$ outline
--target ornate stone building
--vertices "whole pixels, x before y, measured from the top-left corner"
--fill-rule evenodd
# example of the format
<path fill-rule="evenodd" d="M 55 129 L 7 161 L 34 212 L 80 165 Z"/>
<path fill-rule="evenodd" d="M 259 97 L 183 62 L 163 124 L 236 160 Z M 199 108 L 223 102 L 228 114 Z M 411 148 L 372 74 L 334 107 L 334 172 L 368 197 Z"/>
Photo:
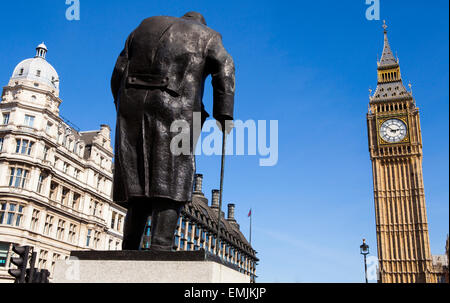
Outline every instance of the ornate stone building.
<path fill-rule="evenodd" d="M 378 83 L 375 93 L 370 97 L 369 110 L 367 117 L 369 148 L 373 171 L 373 182 L 376 218 L 376 225 L 379 267 L 379 283 L 425 283 L 438 281 L 434 273 L 430 248 L 422 169 L 422 139 L 419 112 L 411 92 L 407 91 L 403 83 L 398 59 L 394 57 L 388 41 L 386 24 L 384 24 L 384 46 L 382 56 L 378 64 Z"/>
<path fill-rule="evenodd" d="M 47 48 L 43 43 L 37 47 L 36 57 L 19 62 L 8 84 L 4 87 L 0 105 L 0 281 L 12 280 L 6 271 L 10 267 L 11 249 L 13 244 L 28 245 L 34 247 L 38 257 L 38 267 L 48 269 L 52 272 L 55 260 L 68 258 L 71 250 L 110 250 L 121 249 L 122 233 L 125 210 L 111 202 L 112 174 L 112 151 L 109 125 L 102 125 L 100 130 L 81 132 L 59 115 L 59 107 L 62 101 L 59 97 L 59 78 L 57 72 L 46 60 Z"/>
<path fill-rule="evenodd" d="M 219 205 L 219 190 L 212 190 L 211 206 L 202 191 L 203 175 L 196 173 L 193 197 L 193 201 L 186 206 L 182 212 L 175 235 L 174 246 L 175 251 L 184 250 L 190 251 L 202 249 L 213 254 L 218 255 L 216 246 L 217 228 Z M 221 218 L 221 224 L 220 249 L 219 256 L 224 260 L 237 266 L 242 273 L 250 276 L 253 282 L 256 278 L 256 265 L 259 260 L 256 256 L 256 252 L 240 231 L 240 227 L 235 218 L 235 204 L 228 204 L 228 217 L 222 211 Z M 151 238 L 150 233 L 151 220 L 150 219 L 143 240 L 143 249 L 150 247 Z"/>

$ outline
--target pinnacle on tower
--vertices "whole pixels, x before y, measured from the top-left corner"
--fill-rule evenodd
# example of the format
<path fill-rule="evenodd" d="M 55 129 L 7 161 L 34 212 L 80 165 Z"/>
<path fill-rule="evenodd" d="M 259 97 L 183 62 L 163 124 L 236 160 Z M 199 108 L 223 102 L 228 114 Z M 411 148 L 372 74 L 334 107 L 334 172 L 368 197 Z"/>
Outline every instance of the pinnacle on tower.
<path fill-rule="evenodd" d="M 388 26 L 386 24 L 385 20 L 383 20 L 384 38 L 384 43 L 383 52 L 381 58 L 379 62 L 379 66 L 390 66 L 397 65 L 398 63 L 394 56 L 390 46 L 389 43 L 387 35 L 387 30 Z"/>

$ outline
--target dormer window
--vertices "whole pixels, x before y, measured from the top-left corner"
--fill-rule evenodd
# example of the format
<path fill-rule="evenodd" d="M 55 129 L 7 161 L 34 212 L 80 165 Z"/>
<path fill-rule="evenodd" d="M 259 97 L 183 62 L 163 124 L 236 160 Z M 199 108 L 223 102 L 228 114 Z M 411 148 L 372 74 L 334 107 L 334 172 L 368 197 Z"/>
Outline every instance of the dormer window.
<path fill-rule="evenodd" d="M 39 70 L 37 70 L 36 75 L 38 77 L 42 76 L 41 75 L 41 71 Z"/>
<path fill-rule="evenodd" d="M 24 72 L 24 68 L 21 68 L 19 74 L 19 76 L 22 76 Z"/>

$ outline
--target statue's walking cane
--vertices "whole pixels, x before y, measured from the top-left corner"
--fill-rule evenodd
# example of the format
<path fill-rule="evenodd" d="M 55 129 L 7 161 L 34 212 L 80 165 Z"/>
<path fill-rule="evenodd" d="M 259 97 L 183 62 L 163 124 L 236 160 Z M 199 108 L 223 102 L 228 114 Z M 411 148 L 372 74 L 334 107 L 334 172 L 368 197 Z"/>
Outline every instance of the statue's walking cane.
<path fill-rule="evenodd" d="M 216 247 L 217 255 L 220 256 L 220 228 L 222 209 L 223 184 L 224 180 L 224 170 L 225 162 L 226 140 L 226 130 L 225 121 L 222 126 L 223 137 L 222 144 L 222 153 L 221 166 L 220 187 L 219 205 L 218 218 L 217 236 L 216 243 Z"/>

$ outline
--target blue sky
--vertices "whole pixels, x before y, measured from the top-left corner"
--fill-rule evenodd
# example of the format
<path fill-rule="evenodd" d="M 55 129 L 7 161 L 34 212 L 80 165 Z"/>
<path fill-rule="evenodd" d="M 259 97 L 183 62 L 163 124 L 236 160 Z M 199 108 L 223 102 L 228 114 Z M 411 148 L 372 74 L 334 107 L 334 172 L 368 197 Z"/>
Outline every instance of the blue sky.
<path fill-rule="evenodd" d="M 115 110 L 109 87 L 112 68 L 127 36 L 144 18 L 155 15 L 180 16 L 191 9 L 203 13 L 210 27 L 222 33 L 225 46 L 235 59 L 237 86 L 235 115 L 238 120 L 279 120 L 279 163 L 273 167 L 259 167 L 259 157 L 227 157 L 224 203 L 236 203 L 236 216 L 246 236 L 249 230 L 248 209 L 253 208 L 253 244 L 261 261 L 257 269 L 260 282 L 363 282 L 363 268 L 359 248 L 363 237 L 367 238 L 372 254 L 376 256 L 376 243 L 371 164 L 368 150 L 366 120 L 369 87 L 376 88 L 376 54 L 381 55 L 383 40 L 382 22 L 365 20 L 365 0 L 325 1 L 159 1 L 81 0 L 81 20 L 69 22 L 65 18 L 66 0 L 41 0 L 37 1 L 6 1 L 2 3 L 0 63 L 0 80 L 5 86 L 16 64 L 34 55 L 36 45 L 44 41 L 49 48 L 48 59 L 61 76 L 61 114 L 85 130 L 98 129 L 100 124 L 105 123 L 115 126 Z M 387 19 L 391 47 L 398 54 L 405 84 L 411 81 L 417 104 L 420 109 L 424 151 L 424 177 L 432 254 L 442 254 L 449 225 L 449 86 L 449 32 L 448 1 L 419 1 L 381 0 L 381 19 Z M 205 175 L 205 191 L 209 197 L 211 189 L 219 187 L 220 157 L 199 156 L 197 160 L 198 171 Z M 209 110 L 212 105 L 211 88 L 207 88 L 204 101 Z"/>

